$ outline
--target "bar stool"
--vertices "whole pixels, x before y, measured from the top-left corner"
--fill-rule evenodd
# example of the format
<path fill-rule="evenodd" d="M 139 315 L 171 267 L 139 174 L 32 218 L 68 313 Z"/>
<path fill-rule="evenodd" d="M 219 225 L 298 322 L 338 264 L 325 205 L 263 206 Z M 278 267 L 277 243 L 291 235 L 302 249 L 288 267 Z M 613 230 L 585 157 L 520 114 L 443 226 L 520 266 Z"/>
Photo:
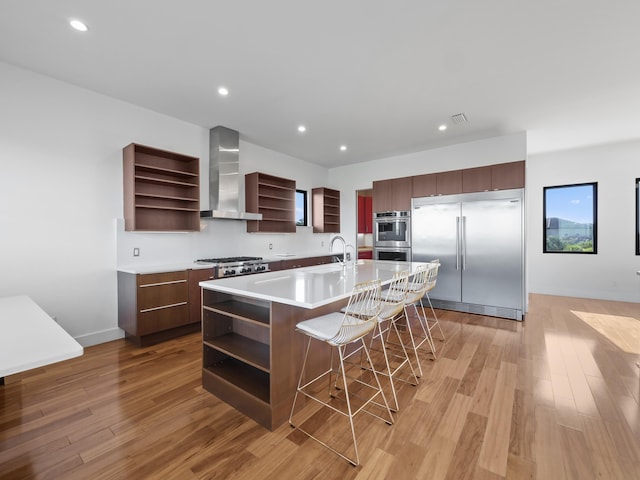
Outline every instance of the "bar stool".
<path fill-rule="evenodd" d="M 384 366 L 381 368 L 373 364 L 377 374 L 388 377 L 393 399 L 393 405 L 389 408 L 396 413 L 399 407 L 394 379 L 408 383 L 414 386 L 418 384 L 418 379 L 411 363 L 403 341 L 396 324 L 399 315 L 403 312 L 410 272 L 406 271 L 395 272 L 390 285 L 383 293 L 382 307 L 377 317 L 377 322 L 369 343 L 369 351 L 381 353 L 384 360 Z M 397 375 L 405 365 L 409 367 L 411 377 L 409 381 Z M 345 360 L 363 350 L 359 348 L 346 355 Z M 343 312 L 350 312 L 349 308 L 355 308 L 352 306 L 343 308 Z M 391 332 L 395 333 L 394 342 L 390 341 Z M 374 346 L 376 340 L 380 343 L 379 349 Z M 393 367 L 389 359 L 390 357 L 394 360 Z M 360 308 L 356 304 L 355 311 Z M 366 368 L 362 363 L 362 354 L 361 357 L 361 365 Z M 399 343 L 394 343 L 396 338 Z"/>
<path fill-rule="evenodd" d="M 425 317 L 421 301 L 427 290 L 429 275 L 433 268 L 431 262 L 417 267 L 412 279 L 407 288 L 407 294 L 404 303 L 404 314 L 405 324 L 409 337 L 409 344 L 410 348 L 413 352 L 417 365 L 419 376 L 423 374 L 418 353 L 418 348 L 426 342 L 428 344 L 435 359 L 436 353 L 430 330 L 425 324 L 423 317 Z M 414 335 L 408 313 L 409 308 L 412 308 L 418 320 L 418 324 L 422 332 L 416 339 L 416 335 Z M 419 302 L 423 315 L 421 316 L 417 306 Z"/>
<path fill-rule="evenodd" d="M 429 292 L 436 286 L 438 271 L 439 271 L 440 263 L 439 259 L 434 259 L 429 262 L 431 267 L 427 275 L 426 288 L 424 297 L 428 299 L 429 306 L 433 315 L 433 319 L 429 319 L 424 312 L 424 308 L 421 297 L 420 302 L 426 326 L 428 328 L 429 332 L 436 327 L 437 327 L 444 342 L 445 336 L 441 327 L 438 319 L 429 296 Z M 432 340 L 433 336 L 431 336 Z"/>
<path fill-rule="evenodd" d="M 353 418 L 360 412 L 366 412 L 384 421 L 389 425 L 393 424 L 393 418 L 373 364 L 364 338 L 374 330 L 382 307 L 381 298 L 381 285 L 379 280 L 355 284 L 346 309 L 349 313 L 336 312 L 300 322 L 296 325 L 296 330 L 308 336 L 304 358 L 289 420 L 290 425 L 318 442 L 355 466 L 360 464 Z M 294 412 L 300 394 L 343 416 L 348 417 L 355 456 L 353 458 L 329 445 L 294 423 Z M 331 357 L 328 369 L 313 379 L 303 384 L 312 339 L 327 343 L 331 348 Z M 365 369 L 359 368 L 351 369 L 348 377 L 344 361 L 347 347 L 355 343 L 364 351 L 369 368 Z M 371 404 L 377 405 L 388 419 L 364 408 Z M 333 353 L 335 349 L 338 353 L 339 363 L 337 371 L 333 365 Z M 328 377 L 328 390 L 321 390 L 316 387 Z M 338 386 L 338 377 L 333 384 L 331 377 L 335 374 L 341 378 L 342 385 Z M 353 399 L 357 396 L 361 403 L 354 408 Z M 355 395 L 350 395 L 349 387 L 353 387 Z M 365 377 L 372 377 L 375 382 L 366 381 Z M 342 409 L 338 404 L 343 403 Z M 377 399 L 381 398 L 382 404 Z"/>

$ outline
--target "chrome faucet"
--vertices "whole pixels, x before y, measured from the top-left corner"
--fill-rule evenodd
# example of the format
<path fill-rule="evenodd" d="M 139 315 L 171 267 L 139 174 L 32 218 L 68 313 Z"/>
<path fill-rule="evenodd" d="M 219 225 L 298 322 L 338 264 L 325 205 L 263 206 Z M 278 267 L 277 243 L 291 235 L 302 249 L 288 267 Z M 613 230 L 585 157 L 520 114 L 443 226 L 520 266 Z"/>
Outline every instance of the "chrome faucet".
<path fill-rule="evenodd" d="M 345 240 L 342 236 L 338 235 L 333 237 L 330 244 L 330 250 L 333 251 L 333 245 L 336 240 L 338 240 L 342 241 L 343 247 L 343 257 L 341 262 L 338 257 L 338 262 L 344 267 L 346 267 L 347 255 L 346 251 L 347 245 Z"/>

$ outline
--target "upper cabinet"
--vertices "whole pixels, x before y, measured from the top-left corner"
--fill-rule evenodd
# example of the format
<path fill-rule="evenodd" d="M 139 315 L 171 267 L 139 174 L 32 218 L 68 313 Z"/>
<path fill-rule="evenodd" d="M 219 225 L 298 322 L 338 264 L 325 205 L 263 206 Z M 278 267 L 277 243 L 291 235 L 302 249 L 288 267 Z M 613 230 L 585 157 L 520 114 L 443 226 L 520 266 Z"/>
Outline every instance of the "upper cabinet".
<path fill-rule="evenodd" d="M 525 188 L 525 161 L 512 162 L 458 170 L 419 175 L 412 177 L 412 198 L 443 195 L 521 188 Z"/>
<path fill-rule="evenodd" d="M 519 161 L 513 162 L 493 165 L 491 166 L 492 172 L 492 190 L 500 190 L 521 188 L 525 188 L 525 161 Z"/>
<path fill-rule="evenodd" d="M 322 187 L 324 188 L 316 188 L 312 189 L 312 221 L 314 233 L 340 233 L 340 191 Z"/>
<path fill-rule="evenodd" d="M 372 233 L 373 219 L 372 200 L 372 196 L 358 196 L 358 233 L 364 233 L 362 234 Z"/>
<path fill-rule="evenodd" d="M 408 211 L 411 207 L 412 189 L 413 177 L 403 177 L 388 180 L 376 181 L 373 182 L 373 212 L 400 211 Z"/>
<path fill-rule="evenodd" d="M 295 181 L 258 172 L 245 175 L 245 207 L 247 212 L 263 214 L 262 220 L 247 220 L 247 232 L 296 233 L 295 214 L 295 199 L 296 185 Z"/>
<path fill-rule="evenodd" d="M 425 174 L 412 177 L 412 197 L 417 198 L 437 195 L 437 174 L 434 173 L 430 174 Z"/>
<path fill-rule="evenodd" d="M 200 231 L 199 205 L 199 158 L 184 155 L 137 144 L 130 144 L 123 149 L 124 217 L 126 231 Z"/>
<path fill-rule="evenodd" d="M 513 189 L 516 188 L 524 188 L 525 184 L 525 161 L 518 161 L 463 170 L 463 192 L 466 193 L 483 191 Z"/>
<path fill-rule="evenodd" d="M 463 170 L 456 170 L 420 175 L 412 177 L 412 197 L 416 198 L 439 195 L 457 194 L 462 192 Z"/>
<path fill-rule="evenodd" d="M 482 167 L 472 168 L 466 169 L 462 171 L 462 192 L 464 193 L 479 192 L 491 190 L 492 180 L 492 166 L 484 166 Z"/>
<path fill-rule="evenodd" d="M 462 192 L 462 170 L 455 170 L 453 171 L 440 172 L 436 173 L 436 181 L 437 195 L 443 195 L 458 194 Z"/>

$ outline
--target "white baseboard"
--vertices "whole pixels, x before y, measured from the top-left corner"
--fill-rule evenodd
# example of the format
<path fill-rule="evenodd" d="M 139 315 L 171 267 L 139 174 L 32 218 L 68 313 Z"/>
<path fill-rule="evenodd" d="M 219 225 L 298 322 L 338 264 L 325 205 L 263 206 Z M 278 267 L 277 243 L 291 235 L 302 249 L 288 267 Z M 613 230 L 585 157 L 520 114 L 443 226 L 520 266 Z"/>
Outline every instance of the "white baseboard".
<path fill-rule="evenodd" d="M 119 339 L 124 337 L 125 335 L 123 330 L 119 328 L 110 329 L 96 332 L 76 337 L 74 339 L 84 347 L 87 347 Z"/>

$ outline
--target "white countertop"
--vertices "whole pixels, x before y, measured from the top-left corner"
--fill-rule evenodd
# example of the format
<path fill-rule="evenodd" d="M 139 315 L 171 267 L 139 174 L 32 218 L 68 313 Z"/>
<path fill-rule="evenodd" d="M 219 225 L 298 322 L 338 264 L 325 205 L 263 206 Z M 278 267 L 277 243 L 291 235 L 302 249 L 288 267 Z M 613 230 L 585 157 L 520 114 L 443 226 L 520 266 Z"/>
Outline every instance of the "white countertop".
<path fill-rule="evenodd" d="M 118 267 L 118 271 L 126 273 L 137 274 L 149 274 L 169 272 L 182 271 L 190 269 L 201 269 L 212 268 L 212 264 L 203 264 L 192 262 L 185 262 L 183 263 L 162 264 L 154 265 L 138 265 Z"/>
<path fill-rule="evenodd" d="M 313 309 L 350 296 L 354 284 L 379 278 L 383 284 L 390 283 L 395 272 L 408 269 L 412 274 L 421 262 L 407 262 L 359 260 L 354 267 L 349 265 L 345 270 L 340 264 L 336 263 L 249 275 L 205 281 L 198 284 L 203 288 L 221 292 Z"/>
<path fill-rule="evenodd" d="M 26 295 L 5 297 L 0 298 L 0 377 L 2 377 L 82 355 L 83 347 Z"/>

